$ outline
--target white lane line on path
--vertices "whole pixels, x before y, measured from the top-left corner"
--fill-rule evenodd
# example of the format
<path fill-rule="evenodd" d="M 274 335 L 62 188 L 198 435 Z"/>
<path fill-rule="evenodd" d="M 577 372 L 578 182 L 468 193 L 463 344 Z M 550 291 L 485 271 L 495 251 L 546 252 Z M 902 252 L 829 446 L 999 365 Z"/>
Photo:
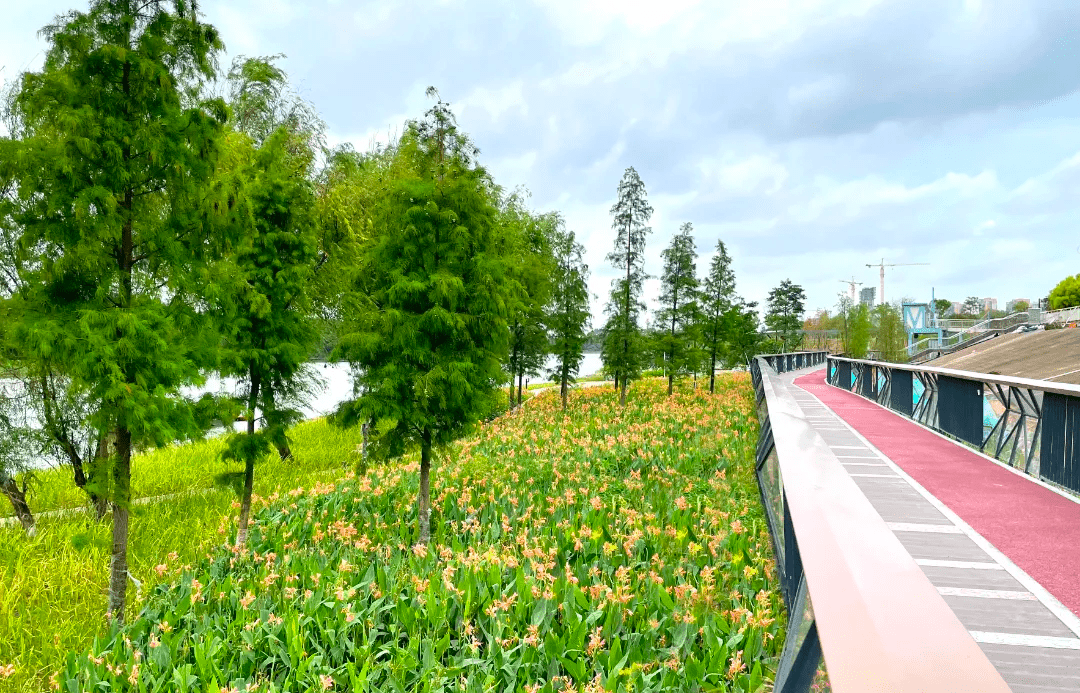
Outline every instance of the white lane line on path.
<path fill-rule="evenodd" d="M 938 567 L 964 569 L 1004 571 L 1005 569 L 1002 565 L 995 563 L 964 561 L 933 559 L 915 559 L 916 564 L 923 567 Z"/>
<path fill-rule="evenodd" d="M 963 531 L 958 527 L 954 525 L 929 524 L 915 523 L 889 522 L 887 525 L 892 531 L 901 531 L 931 533 L 956 534 L 963 534 Z"/>
<path fill-rule="evenodd" d="M 1020 634 L 1003 633 L 976 631 L 968 631 L 974 640 L 980 643 L 1064 649 L 1080 650 L 1080 639 Z"/>
<path fill-rule="evenodd" d="M 849 473 L 849 476 L 860 478 L 884 478 L 904 481 L 904 479 L 896 474 L 883 474 L 861 473 Z"/>
<path fill-rule="evenodd" d="M 971 588 L 943 587 L 937 587 L 939 594 L 946 596 L 971 597 L 993 599 L 1019 600 L 1024 601 L 1037 601 L 1037 598 L 1029 592 L 1021 591 L 977 589 Z"/>
<path fill-rule="evenodd" d="M 921 495 L 949 520 L 962 529 L 966 535 L 992 559 L 1000 565 L 1038 598 L 1070 631 L 1080 636 L 1080 619 L 1066 607 L 1043 586 L 1013 562 L 991 543 L 983 537 L 946 505 L 926 489 L 883 453 L 855 428 L 843 422 L 856 438 L 864 443 L 866 447 L 876 454 L 901 476 Z M 986 456 L 981 456 L 1045 486 L 1045 482 L 1041 482 Z M 871 400 L 866 401 L 895 416 L 900 416 L 891 410 Z M 961 445 L 922 425 L 923 428 L 956 445 Z M 921 424 L 905 417 L 900 418 L 905 421 Z M 916 564 L 927 565 L 920 560 L 916 559 Z"/>

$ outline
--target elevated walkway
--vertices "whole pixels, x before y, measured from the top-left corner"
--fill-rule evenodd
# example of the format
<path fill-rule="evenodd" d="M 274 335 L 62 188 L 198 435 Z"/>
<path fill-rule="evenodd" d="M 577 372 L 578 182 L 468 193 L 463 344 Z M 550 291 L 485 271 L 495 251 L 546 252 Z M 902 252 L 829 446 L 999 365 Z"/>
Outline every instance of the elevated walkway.
<path fill-rule="evenodd" d="M 909 389 L 907 417 L 862 395 L 892 394 L 880 388 L 878 365 L 864 369 L 851 362 L 840 379 L 836 359 L 830 359 L 829 372 L 834 383 L 846 383 L 857 392 L 827 382 L 826 369 L 818 366 L 771 375 L 799 406 L 800 418 L 808 423 L 814 438 L 820 438 L 876 514 L 948 609 L 939 613 L 908 576 L 906 589 L 898 588 L 903 567 L 881 536 L 878 574 L 864 567 L 853 589 L 865 590 L 861 598 L 889 600 L 892 611 L 937 615 L 920 617 L 924 633 L 950 632 L 946 646 L 955 650 L 956 669 L 979 670 L 968 658 L 962 639 L 970 639 L 1012 692 L 1025 693 L 1080 691 L 1080 501 L 1076 496 L 992 458 L 911 419 L 911 396 Z M 913 665 L 910 681 L 860 690 L 961 690 L 955 679 L 944 685 L 918 680 L 918 670 Z M 817 476 L 823 494 L 833 496 L 837 514 L 843 516 L 851 503 L 829 489 L 841 486 L 840 479 Z M 873 523 L 851 512 L 849 520 L 863 535 L 874 532 Z M 804 560 L 808 551 L 816 551 L 816 540 L 804 541 L 797 522 L 792 522 Z M 822 645 L 831 677 L 830 648 L 823 632 Z M 997 690 L 989 681 L 962 690 Z M 951 387 L 946 375 L 928 394 Z M 1046 467 L 1054 453 L 1049 445 L 1040 457 Z M 925 408 L 934 397 L 919 395 Z M 949 406 L 948 395 L 934 406 Z M 1022 418 L 1015 428 L 1028 428 Z M 1008 459 L 1028 459 L 1022 454 Z M 808 458 L 802 464 L 817 465 Z"/>

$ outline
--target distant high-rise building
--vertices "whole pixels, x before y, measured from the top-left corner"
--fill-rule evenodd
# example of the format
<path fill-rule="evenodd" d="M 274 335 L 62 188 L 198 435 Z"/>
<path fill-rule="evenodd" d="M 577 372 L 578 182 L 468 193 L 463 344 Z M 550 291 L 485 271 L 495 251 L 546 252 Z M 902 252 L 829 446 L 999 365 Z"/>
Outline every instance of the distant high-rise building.
<path fill-rule="evenodd" d="M 1010 314 L 1016 312 L 1016 308 L 1017 304 L 1021 303 L 1025 303 L 1029 308 L 1034 307 L 1030 299 L 1024 298 L 1017 298 L 1011 300 L 1007 302 L 1006 307 L 1006 312 Z"/>
<path fill-rule="evenodd" d="M 947 311 L 947 315 L 958 315 L 963 313 L 964 311 L 963 303 L 956 301 L 951 302 L 949 311 Z"/>
<path fill-rule="evenodd" d="M 875 303 L 876 291 L 875 287 L 860 288 L 859 297 L 860 304 L 866 305 L 872 308 Z"/>
<path fill-rule="evenodd" d="M 982 311 L 985 312 L 993 311 L 998 309 L 998 304 L 996 298 L 981 298 L 982 306 Z"/>

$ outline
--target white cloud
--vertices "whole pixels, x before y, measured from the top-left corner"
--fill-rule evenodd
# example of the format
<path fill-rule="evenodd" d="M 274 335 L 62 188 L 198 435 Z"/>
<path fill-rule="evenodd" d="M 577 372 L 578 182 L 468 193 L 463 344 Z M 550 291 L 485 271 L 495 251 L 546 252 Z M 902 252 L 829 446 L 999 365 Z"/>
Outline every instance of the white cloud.
<path fill-rule="evenodd" d="M 769 194 L 776 193 L 788 178 L 787 168 L 771 156 L 757 154 L 738 161 L 731 161 L 730 157 L 721 162 L 705 159 L 698 164 L 702 175 L 701 186 L 705 195 L 727 193 L 736 195 Z"/>
<path fill-rule="evenodd" d="M 492 121 L 499 121 L 510 111 L 514 111 L 522 117 L 528 116 L 528 106 L 523 93 L 524 80 L 516 79 L 502 86 L 492 88 L 481 86 L 474 89 L 455 106 L 460 106 L 463 112 L 475 108 L 485 111 Z"/>

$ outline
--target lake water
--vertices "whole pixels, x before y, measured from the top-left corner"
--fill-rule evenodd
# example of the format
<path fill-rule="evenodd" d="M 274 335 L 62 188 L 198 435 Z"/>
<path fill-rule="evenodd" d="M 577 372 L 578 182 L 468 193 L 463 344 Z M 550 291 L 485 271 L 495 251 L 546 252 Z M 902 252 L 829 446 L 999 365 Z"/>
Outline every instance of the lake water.
<path fill-rule="evenodd" d="M 305 419 L 311 419 L 330 414 L 337 408 L 339 404 L 353 396 L 353 387 L 350 366 L 344 362 L 312 363 L 305 364 L 305 373 L 312 384 L 311 391 L 301 411 Z M 197 388 L 186 388 L 182 391 L 186 396 L 196 398 L 205 393 L 236 395 L 238 390 L 238 380 L 234 378 L 222 378 L 214 376 L 207 379 L 204 386 Z M 600 371 L 602 365 L 599 353 L 586 353 L 579 372 L 580 378 Z M 246 422 L 234 422 L 235 431 L 246 431 Z M 219 435 L 225 431 L 222 426 L 208 432 L 210 436 Z M 539 378 L 530 379 L 530 382 L 542 382 L 546 380 L 546 375 Z M 555 358 L 549 358 L 547 368 L 554 368 Z M 46 462 L 42 460 L 39 466 L 47 466 Z"/>

